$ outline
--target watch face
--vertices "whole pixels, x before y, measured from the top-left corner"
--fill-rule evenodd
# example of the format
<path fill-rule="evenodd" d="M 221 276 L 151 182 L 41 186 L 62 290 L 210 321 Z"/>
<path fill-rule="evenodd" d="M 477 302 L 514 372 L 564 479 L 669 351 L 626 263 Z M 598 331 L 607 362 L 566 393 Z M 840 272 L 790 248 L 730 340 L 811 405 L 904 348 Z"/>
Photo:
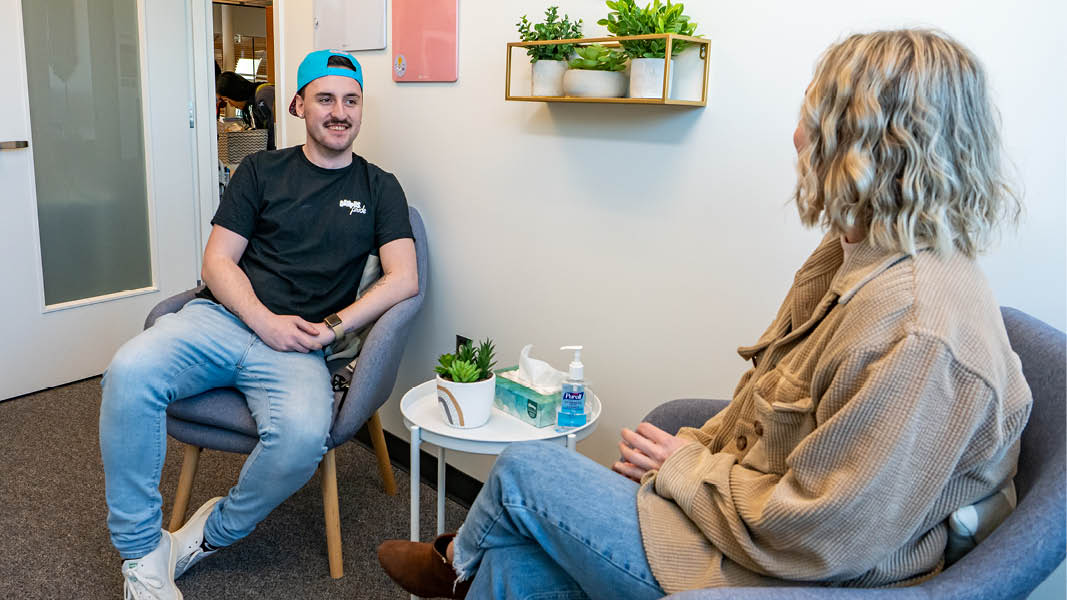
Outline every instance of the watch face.
<path fill-rule="evenodd" d="M 332 327 L 336 327 L 337 325 L 341 324 L 341 319 L 335 314 L 331 314 L 325 318 L 325 322 L 328 326 Z"/>

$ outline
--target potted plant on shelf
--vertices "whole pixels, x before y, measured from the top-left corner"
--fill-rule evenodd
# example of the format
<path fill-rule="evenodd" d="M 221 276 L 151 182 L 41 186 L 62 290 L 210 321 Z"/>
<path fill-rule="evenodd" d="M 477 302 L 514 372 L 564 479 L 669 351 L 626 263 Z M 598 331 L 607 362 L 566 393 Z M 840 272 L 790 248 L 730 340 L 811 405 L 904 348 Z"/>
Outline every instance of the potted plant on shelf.
<path fill-rule="evenodd" d="M 574 51 L 574 44 L 560 44 L 558 45 L 540 45 L 527 47 L 527 53 L 531 58 L 531 96 L 562 96 L 562 80 L 567 68 L 566 62 Z M 582 21 L 572 22 L 566 14 L 560 20 L 557 6 L 552 6 L 545 10 L 545 23 L 531 24 L 525 14 L 517 24 L 520 39 L 524 42 L 580 38 Z"/>
<path fill-rule="evenodd" d="M 597 44 L 576 48 L 576 57 L 568 63 L 570 68 L 564 75 L 563 88 L 565 96 L 610 98 L 621 97 L 626 93 L 626 79 L 623 73 L 626 65 L 626 55 L 621 51 L 608 48 Z"/>
<path fill-rule="evenodd" d="M 462 428 L 474 428 L 485 424 L 489 419 L 495 393 L 496 376 L 493 372 L 495 348 L 491 340 L 485 339 L 476 349 L 470 341 L 459 348 L 455 354 L 447 353 L 440 356 L 438 364 L 435 368 L 438 400 L 444 410 L 446 422 L 453 427 Z"/>
<path fill-rule="evenodd" d="M 634 0 L 607 0 L 606 5 L 612 10 L 605 19 L 598 20 L 598 24 L 605 26 L 611 34 L 618 37 L 651 34 L 671 33 L 690 36 L 695 33 L 696 23 L 691 22 L 688 16 L 683 14 L 684 5 L 666 0 L 665 4 L 659 0 L 655 0 L 641 9 Z M 666 53 L 666 39 L 661 39 L 620 41 L 620 45 L 631 60 L 629 95 L 633 98 L 663 98 L 664 69 Z M 682 52 L 690 44 L 676 39 L 671 46 L 672 55 Z"/>

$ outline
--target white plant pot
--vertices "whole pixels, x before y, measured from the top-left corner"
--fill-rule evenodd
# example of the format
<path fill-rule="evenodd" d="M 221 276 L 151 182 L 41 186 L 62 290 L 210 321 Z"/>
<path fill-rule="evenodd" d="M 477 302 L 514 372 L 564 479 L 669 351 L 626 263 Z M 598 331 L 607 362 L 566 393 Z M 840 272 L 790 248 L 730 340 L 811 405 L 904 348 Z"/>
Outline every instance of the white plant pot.
<path fill-rule="evenodd" d="M 631 60 L 630 69 L 629 96 L 633 98 L 659 98 L 663 97 L 664 59 L 658 58 L 639 58 Z M 672 78 L 674 69 L 674 61 L 672 58 L 671 64 Z M 668 91 L 670 86 L 668 82 Z"/>
<path fill-rule="evenodd" d="M 531 96 L 563 96 L 563 78 L 568 68 L 567 62 L 560 60 L 539 60 L 532 63 Z"/>
<path fill-rule="evenodd" d="M 496 375 L 494 374 L 488 379 L 472 383 L 458 383 L 444 379 L 439 374 L 436 378 L 438 400 L 444 411 L 446 423 L 453 427 L 467 429 L 479 427 L 488 422 L 495 394 Z"/>
<path fill-rule="evenodd" d="M 704 59 L 700 58 L 701 45 L 691 45 L 672 58 L 671 92 L 670 97 L 674 99 L 692 101 L 700 101 L 702 97 L 704 70 Z"/>
<path fill-rule="evenodd" d="M 563 77 L 563 91 L 566 96 L 581 97 L 615 98 L 624 96 L 627 88 L 626 76 L 622 72 L 616 71 L 569 69 Z"/>

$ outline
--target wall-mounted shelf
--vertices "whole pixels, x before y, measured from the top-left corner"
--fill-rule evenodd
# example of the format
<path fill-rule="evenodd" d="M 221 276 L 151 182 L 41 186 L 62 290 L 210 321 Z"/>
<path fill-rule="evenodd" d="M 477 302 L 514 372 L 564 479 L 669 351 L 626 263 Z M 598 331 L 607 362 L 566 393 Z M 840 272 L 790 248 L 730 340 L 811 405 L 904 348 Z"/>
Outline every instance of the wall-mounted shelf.
<path fill-rule="evenodd" d="M 706 106 L 710 57 L 710 40 L 703 38 L 673 34 L 647 34 L 647 35 L 520 42 L 511 42 L 507 44 L 505 95 L 505 101 L 592 103 L 663 105 L 702 107 Z M 524 48 L 532 46 L 569 44 L 580 45 L 600 44 L 609 47 L 618 47 L 621 41 L 663 39 L 667 40 L 664 61 L 664 81 L 661 96 L 657 98 L 601 98 L 558 96 L 513 95 L 511 90 L 512 78 L 512 56 L 516 48 Z M 700 100 L 676 99 L 671 97 L 671 74 L 672 43 L 675 39 L 690 42 L 700 47 L 699 55 L 702 63 Z"/>

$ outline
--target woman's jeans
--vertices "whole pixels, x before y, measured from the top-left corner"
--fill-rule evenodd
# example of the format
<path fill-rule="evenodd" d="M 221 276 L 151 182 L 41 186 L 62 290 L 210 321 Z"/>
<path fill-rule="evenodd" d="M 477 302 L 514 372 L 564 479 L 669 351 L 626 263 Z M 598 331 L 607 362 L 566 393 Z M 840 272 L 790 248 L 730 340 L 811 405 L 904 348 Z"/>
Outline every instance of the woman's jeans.
<path fill-rule="evenodd" d="M 581 455 L 554 443 L 539 442 L 512 444 L 499 457 L 455 538 L 453 566 L 462 580 L 474 576 L 468 597 L 502 599 L 650 599 L 665 596 L 648 566 L 639 528 L 636 501 L 637 484 Z"/>
<path fill-rule="evenodd" d="M 271 511 L 309 480 L 327 449 L 325 445 L 332 420 L 333 393 L 322 351 L 304 353 L 273 351 L 239 319 L 218 303 L 194 298 L 179 312 L 160 317 L 154 325 L 121 347 L 102 378 L 103 393 L 100 416 L 100 437 L 111 540 L 123 558 L 138 558 L 154 550 L 161 536 L 162 515 L 159 483 L 166 452 L 166 408 L 171 402 L 218 387 L 235 387 L 244 395 L 258 430 L 259 441 L 244 464 L 237 483 L 211 513 L 204 530 L 209 544 L 225 547 L 249 534 Z"/>

